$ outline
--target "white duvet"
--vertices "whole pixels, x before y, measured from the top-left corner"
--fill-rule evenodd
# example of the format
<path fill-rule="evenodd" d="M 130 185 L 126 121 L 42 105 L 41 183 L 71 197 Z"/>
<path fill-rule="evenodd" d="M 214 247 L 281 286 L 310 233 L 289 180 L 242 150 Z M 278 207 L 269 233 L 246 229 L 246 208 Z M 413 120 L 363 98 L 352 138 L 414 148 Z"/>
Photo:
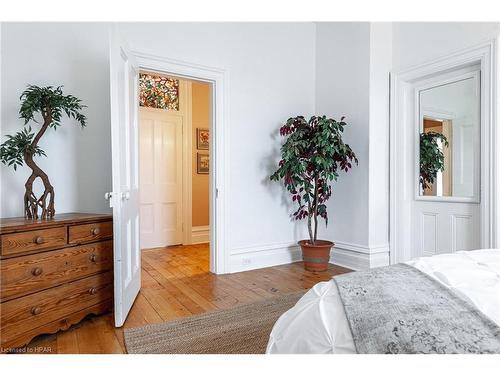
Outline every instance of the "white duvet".
<path fill-rule="evenodd" d="M 335 282 L 331 281 L 318 283 L 299 300 L 296 305 L 281 316 L 272 330 L 266 353 L 356 353 L 355 347 L 349 326 Z M 463 298 L 469 301 L 498 325 L 500 325 L 500 250 L 496 249 L 468 251 L 418 258 L 407 263 L 434 278 Z"/>

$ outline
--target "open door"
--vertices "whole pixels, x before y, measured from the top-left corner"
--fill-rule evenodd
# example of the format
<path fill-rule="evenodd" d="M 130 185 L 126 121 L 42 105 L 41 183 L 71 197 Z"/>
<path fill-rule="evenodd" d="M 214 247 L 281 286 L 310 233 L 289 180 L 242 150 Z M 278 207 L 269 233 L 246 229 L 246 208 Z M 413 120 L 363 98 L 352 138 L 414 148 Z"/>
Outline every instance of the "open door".
<path fill-rule="evenodd" d="M 112 30 L 110 34 L 110 79 L 112 150 L 112 179 L 113 191 L 108 194 L 113 213 L 114 245 L 114 286 L 115 326 L 119 327 L 123 325 L 138 293 L 141 285 L 141 264 L 139 238 L 138 142 L 138 67 L 133 56 L 116 31 Z"/>

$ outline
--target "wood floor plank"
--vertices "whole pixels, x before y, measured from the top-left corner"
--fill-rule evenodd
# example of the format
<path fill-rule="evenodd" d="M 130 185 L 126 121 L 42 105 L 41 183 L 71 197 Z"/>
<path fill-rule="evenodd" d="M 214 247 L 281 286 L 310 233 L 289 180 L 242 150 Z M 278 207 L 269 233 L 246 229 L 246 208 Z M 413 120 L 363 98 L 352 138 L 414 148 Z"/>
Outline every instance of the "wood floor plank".
<path fill-rule="evenodd" d="M 79 354 L 98 354 L 103 353 L 100 342 L 99 343 L 98 333 L 96 328 L 95 319 L 99 319 L 99 317 L 92 317 L 88 319 L 87 318 L 86 322 L 75 329 L 77 337 L 79 350 Z"/>
<path fill-rule="evenodd" d="M 145 289 L 149 290 L 154 289 L 161 289 L 162 287 L 150 274 L 147 270 L 143 268 L 142 270 L 141 277 L 141 289 Z"/>
<path fill-rule="evenodd" d="M 78 340 L 76 330 L 77 328 L 73 327 L 66 331 L 57 333 L 57 353 L 64 354 L 79 353 Z"/>
<path fill-rule="evenodd" d="M 95 319 L 95 325 L 101 350 L 101 353 L 110 354 L 120 354 L 124 353 L 124 349 L 121 345 L 115 333 L 115 328 L 113 324 L 112 320 L 106 319 Z"/>
<path fill-rule="evenodd" d="M 318 282 L 330 280 L 333 275 L 351 271 L 342 267 L 331 265 L 326 272 L 316 273 L 305 271 L 301 262 L 279 266 L 225 275 L 214 275 L 209 272 L 209 248 L 207 243 L 187 246 L 180 246 L 143 250 L 141 258 L 142 264 L 142 287 L 123 327 L 115 328 L 113 314 L 109 313 L 99 316 L 91 316 L 66 331 L 51 335 L 45 335 L 34 339 L 27 347 L 31 351 L 59 353 L 126 353 L 123 335 L 124 329 L 170 320 L 214 310 L 229 308 L 238 304 L 247 303 L 275 296 L 309 289 Z"/>
<path fill-rule="evenodd" d="M 190 299 L 196 304 L 202 308 L 206 311 L 214 310 L 218 307 L 206 299 L 187 284 L 183 280 L 185 277 L 183 273 L 176 269 L 167 269 L 167 267 L 162 265 L 157 265 L 156 270 L 166 279 L 165 283 L 170 284 Z M 167 286 L 165 285 L 162 283 L 163 286 Z M 180 277 L 175 277 L 178 276 L 180 275 Z"/>
<path fill-rule="evenodd" d="M 143 292 L 145 297 L 151 305 L 164 321 L 186 316 L 192 315 L 192 313 L 176 299 L 165 289 L 160 289 L 158 290 L 146 290 Z"/>
<path fill-rule="evenodd" d="M 202 313 L 206 311 L 202 307 L 195 303 L 192 299 L 187 296 L 168 280 L 163 274 L 156 270 L 152 270 L 154 271 L 150 271 L 151 274 L 173 298 L 191 312 L 191 314 L 197 314 Z"/>

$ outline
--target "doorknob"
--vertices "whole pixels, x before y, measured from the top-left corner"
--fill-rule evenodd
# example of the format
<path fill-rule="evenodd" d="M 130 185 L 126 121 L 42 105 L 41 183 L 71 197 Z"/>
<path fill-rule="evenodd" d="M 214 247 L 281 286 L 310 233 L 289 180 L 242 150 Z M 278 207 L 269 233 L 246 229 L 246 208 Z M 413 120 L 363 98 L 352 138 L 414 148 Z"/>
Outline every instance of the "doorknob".
<path fill-rule="evenodd" d="M 121 199 L 124 200 L 128 200 L 130 197 L 130 192 L 128 191 L 124 191 L 126 192 L 122 192 L 121 195 Z"/>
<path fill-rule="evenodd" d="M 104 198 L 109 201 L 109 207 L 113 207 L 113 192 L 107 192 L 104 194 Z"/>

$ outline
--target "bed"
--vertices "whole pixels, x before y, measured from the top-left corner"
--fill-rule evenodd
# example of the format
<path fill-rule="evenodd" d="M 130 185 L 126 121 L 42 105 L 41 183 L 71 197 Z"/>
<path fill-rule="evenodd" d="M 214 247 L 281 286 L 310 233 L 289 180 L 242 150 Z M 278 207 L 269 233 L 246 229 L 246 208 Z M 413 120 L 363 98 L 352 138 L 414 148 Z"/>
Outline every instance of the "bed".
<path fill-rule="evenodd" d="M 282 315 L 275 324 L 270 336 L 266 352 L 270 354 L 289 353 L 315 353 L 319 354 L 387 352 L 386 350 L 368 349 L 360 351 L 358 338 L 354 339 L 353 334 L 356 323 L 356 317 L 352 318 L 339 291 L 338 283 L 335 278 L 327 282 L 319 282 L 301 298 L 294 307 Z M 437 288 L 446 289 L 450 295 L 455 296 L 485 321 L 492 334 L 488 349 L 476 351 L 461 347 L 450 351 L 440 348 L 417 350 L 413 348 L 406 348 L 405 353 L 422 352 L 475 352 L 500 353 L 500 271 L 500 250 L 494 249 L 468 251 L 418 258 L 404 265 L 438 284 Z M 391 271 L 393 266 L 383 267 Z M 475 324 L 467 324 L 473 329 Z M 478 341 L 473 336 L 470 341 Z M 380 331 L 374 336 L 380 336 Z M 370 317 L 364 320 L 370 321 Z"/>

